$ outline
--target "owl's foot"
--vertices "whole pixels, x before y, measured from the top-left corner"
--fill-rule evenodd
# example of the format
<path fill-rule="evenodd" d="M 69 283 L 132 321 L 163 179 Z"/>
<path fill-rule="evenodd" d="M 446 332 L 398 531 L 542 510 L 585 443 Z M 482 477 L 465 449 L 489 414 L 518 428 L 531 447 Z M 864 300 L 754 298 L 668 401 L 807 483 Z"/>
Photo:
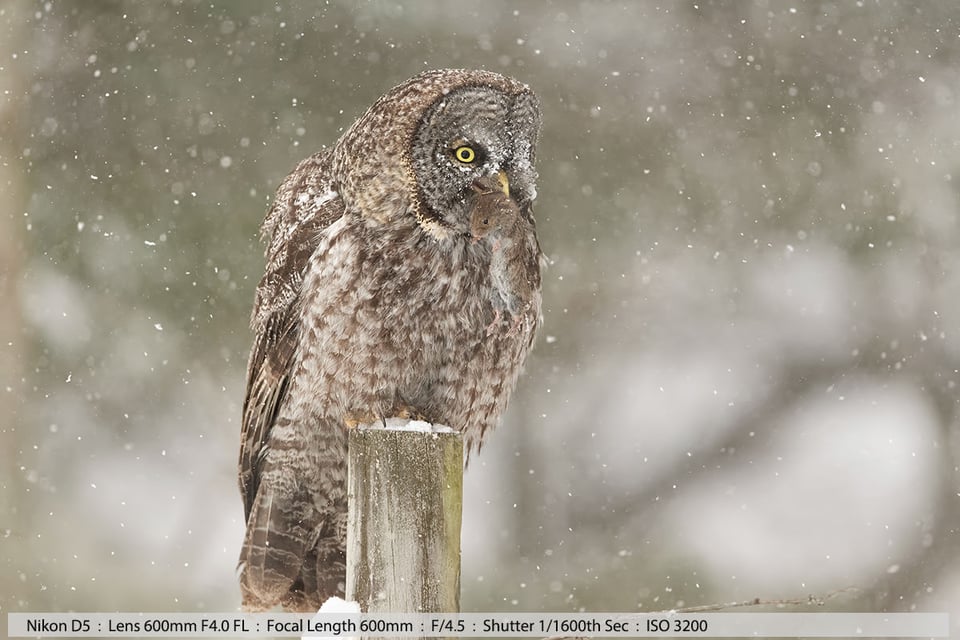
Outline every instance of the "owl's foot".
<path fill-rule="evenodd" d="M 432 424 L 431 419 L 417 409 L 407 404 L 400 404 L 394 409 L 392 417 L 415 421 L 420 421 L 430 423 Z"/>
<path fill-rule="evenodd" d="M 519 334 L 521 326 L 523 325 L 524 315 L 522 314 L 517 314 L 507 335 L 512 336 L 516 334 Z"/>
<path fill-rule="evenodd" d="M 486 331 L 486 335 L 489 336 L 493 335 L 496 327 L 501 323 L 502 317 L 501 311 L 499 309 L 495 309 L 495 313 L 493 321 L 487 326 Z"/>
<path fill-rule="evenodd" d="M 385 417 L 371 410 L 367 410 L 365 411 L 356 411 L 348 413 L 344 419 L 344 423 L 347 428 L 352 429 L 364 424 L 373 424 L 376 422 L 383 422 Z"/>

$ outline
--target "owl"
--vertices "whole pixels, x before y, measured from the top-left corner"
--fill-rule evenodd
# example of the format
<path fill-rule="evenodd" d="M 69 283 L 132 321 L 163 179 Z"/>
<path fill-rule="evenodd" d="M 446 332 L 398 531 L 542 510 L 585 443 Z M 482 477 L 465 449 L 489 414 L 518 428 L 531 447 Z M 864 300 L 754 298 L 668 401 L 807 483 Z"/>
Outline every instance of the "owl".
<path fill-rule="evenodd" d="M 326 598 L 344 593 L 345 569 L 347 434 L 352 425 L 398 416 L 415 416 L 459 430 L 468 453 L 478 450 L 503 413 L 541 321 L 541 252 L 531 211 L 536 192 L 535 152 L 541 119 L 539 101 L 527 85 L 488 71 L 434 70 L 417 75 L 382 95 L 332 146 L 302 161 L 281 184 L 261 228 L 266 244 L 266 268 L 256 290 L 251 324 L 254 335 L 243 408 L 239 476 L 247 527 L 238 566 L 243 608 L 252 611 L 281 607 L 294 611 L 315 611 Z M 470 218 L 492 184 L 521 220 L 510 265 L 497 271 L 492 243 L 473 241 Z M 516 330 L 487 331 L 507 317 L 500 274 L 523 271 L 526 301 L 510 311 Z"/>

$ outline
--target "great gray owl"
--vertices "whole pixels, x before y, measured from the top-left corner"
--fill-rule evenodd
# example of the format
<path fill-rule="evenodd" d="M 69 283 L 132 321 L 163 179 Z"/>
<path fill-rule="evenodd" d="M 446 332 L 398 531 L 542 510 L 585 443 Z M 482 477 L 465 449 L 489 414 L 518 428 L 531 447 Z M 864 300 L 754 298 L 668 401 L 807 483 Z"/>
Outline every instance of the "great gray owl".
<path fill-rule="evenodd" d="M 257 611 L 280 605 L 289 610 L 314 610 L 328 597 L 342 594 L 345 580 L 346 468 L 347 430 L 354 425 L 395 416 L 419 416 L 461 431 L 468 451 L 478 449 L 503 412 L 541 321 L 540 266 L 542 255 L 535 233 L 531 204 L 536 196 L 534 158 L 541 116 L 538 100 L 526 85 L 489 71 L 437 70 L 420 73 L 382 96 L 330 147 L 302 161 L 282 183 L 261 228 L 267 245 L 265 274 L 258 285 L 251 324 L 255 337 L 249 364 L 242 423 L 239 477 L 248 525 L 239 564 L 243 607 Z M 516 293 L 500 291 L 504 279 L 491 272 L 492 243 L 474 241 L 470 233 L 471 213 L 493 194 L 477 184 L 495 185 L 501 197 L 508 197 L 523 219 L 521 250 L 513 259 L 523 274 L 526 299 L 511 308 L 503 302 Z"/>

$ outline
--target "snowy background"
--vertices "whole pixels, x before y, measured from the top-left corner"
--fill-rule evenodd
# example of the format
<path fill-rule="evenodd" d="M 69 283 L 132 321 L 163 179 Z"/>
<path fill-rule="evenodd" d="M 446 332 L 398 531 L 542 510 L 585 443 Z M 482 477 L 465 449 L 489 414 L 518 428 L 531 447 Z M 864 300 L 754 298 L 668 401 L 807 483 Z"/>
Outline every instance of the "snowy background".
<path fill-rule="evenodd" d="M 0 610 L 232 610 L 240 603 L 234 568 L 244 527 L 235 471 L 252 291 L 264 265 L 257 230 L 276 185 L 299 159 L 332 142 L 381 92 L 423 69 L 442 66 L 485 67 L 515 76 L 538 91 L 545 109 L 536 213 L 546 252 L 545 327 L 504 423 L 466 476 L 462 602 L 465 610 L 638 611 L 752 598 L 789 598 L 859 586 L 827 606 L 842 611 L 951 611 L 960 629 L 960 101 L 960 11 L 954 2 L 671 3 L 329 2 L 316 8 L 285 2 L 48 3 L 12 0 L 0 4 Z"/>

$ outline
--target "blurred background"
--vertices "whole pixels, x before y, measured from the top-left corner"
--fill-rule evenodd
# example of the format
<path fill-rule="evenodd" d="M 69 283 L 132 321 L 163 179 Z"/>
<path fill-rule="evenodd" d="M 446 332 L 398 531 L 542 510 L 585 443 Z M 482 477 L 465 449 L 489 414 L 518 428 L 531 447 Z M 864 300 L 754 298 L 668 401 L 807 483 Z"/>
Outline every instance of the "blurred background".
<path fill-rule="evenodd" d="M 852 611 L 951 611 L 960 629 L 960 230 L 960 13 L 955 2 L 616 2 L 225 2 L 44 2 L 5 0 L 0 18 L 0 611 L 88 610 L 224 611 L 240 605 L 234 570 L 244 527 L 235 474 L 253 289 L 264 268 L 258 228 L 277 184 L 300 159 L 329 144 L 381 93 L 424 68 L 481 67 L 517 77 L 538 91 L 545 109 L 536 213 L 543 246 L 551 259 L 545 282 L 545 325 L 504 423 L 466 474 L 462 606 L 467 611 L 643 611 L 754 598 L 797 598 L 857 586 L 826 607 Z"/>

